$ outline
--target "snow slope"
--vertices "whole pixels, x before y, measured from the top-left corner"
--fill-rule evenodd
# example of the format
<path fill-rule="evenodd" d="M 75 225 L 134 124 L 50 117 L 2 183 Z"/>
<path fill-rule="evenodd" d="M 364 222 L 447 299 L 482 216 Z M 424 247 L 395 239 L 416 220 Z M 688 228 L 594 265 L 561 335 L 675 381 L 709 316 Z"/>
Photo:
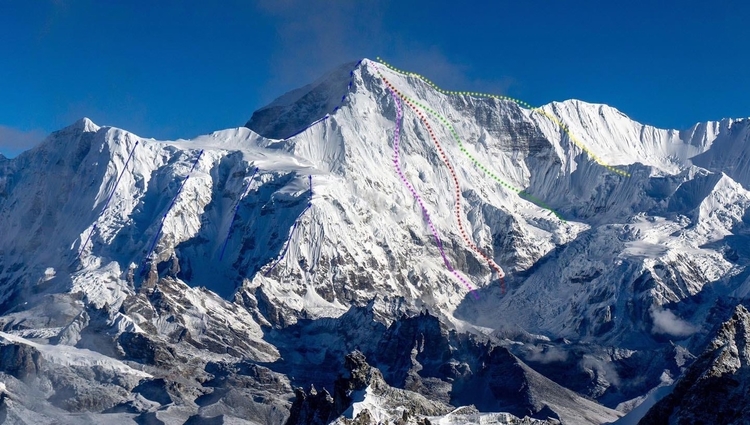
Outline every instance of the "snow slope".
<path fill-rule="evenodd" d="M 157 141 L 83 119 L 49 136 L 41 145 L 12 159 L 0 159 L 0 311 L 5 333 L 100 351 L 102 355 L 132 357 L 149 347 L 148 361 L 172 363 L 170 348 L 219 361 L 241 358 L 274 363 L 279 357 L 278 349 L 265 340 L 268 328 L 285 329 L 301 320 L 341 317 L 352 306 L 371 305 L 378 320 L 388 324 L 405 313 L 413 314 L 426 308 L 461 330 L 486 335 L 524 334 L 637 350 L 656 348 L 668 338 L 693 340 L 709 331 L 700 325 L 710 316 L 710 306 L 722 297 L 747 295 L 747 234 L 750 176 L 746 173 L 749 119 L 701 123 L 685 131 L 657 129 L 634 122 L 614 108 L 572 100 L 526 110 L 512 101 L 442 93 L 415 76 L 404 75 L 366 59 L 340 68 L 316 82 L 289 94 L 255 113 L 245 127 L 222 130 L 190 140 Z M 398 105 L 385 81 L 416 106 L 404 109 L 399 128 L 399 173 L 393 162 Z M 630 177 L 596 163 L 586 151 Z M 121 354 L 121 344 L 140 347 Z M 457 279 L 446 262 L 470 284 Z"/>

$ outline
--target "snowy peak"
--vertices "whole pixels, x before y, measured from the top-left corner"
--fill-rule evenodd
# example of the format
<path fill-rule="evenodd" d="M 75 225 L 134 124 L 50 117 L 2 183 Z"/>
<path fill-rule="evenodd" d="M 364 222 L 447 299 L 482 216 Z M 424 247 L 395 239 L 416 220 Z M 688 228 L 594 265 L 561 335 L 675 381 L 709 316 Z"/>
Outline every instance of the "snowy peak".
<path fill-rule="evenodd" d="M 76 129 L 82 132 L 97 132 L 100 128 L 87 117 L 83 117 L 67 128 Z"/>
<path fill-rule="evenodd" d="M 691 159 L 694 164 L 716 172 L 723 172 L 750 190 L 750 118 L 736 120 L 723 120 L 719 125 L 720 130 L 717 134 L 711 149 Z"/>
<path fill-rule="evenodd" d="M 447 403 L 454 397 L 469 404 L 478 387 L 489 391 L 482 395 L 482 409 L 501 410 L 503 394 L 518 394 L 519 387 L 530 390 L 524 394 L 533 413 L 582 416 L 575 406 L 612 420 L 620 414 L 580 400 L 516 360 L 501 344 L 562 341 L 628 350 L 622 368 L 632 371 L 653 363 L 641 354 L 663 343 L 664 335 L 653 335 L 650 313 L 655 307 L 669 308 L 685 339 L 697 326 L 681 323 L 703 315 L 701 308 L 679 310 L 680 302 L 707 302 L 723 296 L 721 290 L 747 279 L 747 236 L 734 231 L 748 222 L 750 195 L 734 179 L 748 145 L 746 124 L 740 121 L 700 124 L 686 133 L 661 130 L 631 121 L 616 109 L 572 100 L 528 109 L 511 100 L 445 92 L 410 74 L 400 73 L 374 61 L 346 65 L 255 113 L 246 127 L 223 130 L 191 140 L 148 141 L 118 128 L 97 126 L 85 118 L 53 134 L 42 145 L 0 165 L 0 327 L 5 332 L 52 346 L 65 343 L 103 351 L 102 353 L 165 371 L 165 377 L 144 383 L 158 388 L 189 382 L 202 386 L 144 408 L 142 399 L 132 395 L 138 413 L 169 416 L 167 408 L 195 412 L 196 395 L 218 411 L 238 394 L 224 391 L 222 374 L 233 368 L 255 374 L 273 374 L 254 368 L 235 366 L 249 357 L 272 369 L 279 380 L 273 394 L 245 393 L 242 400 L 278 400 L 277 416 L 284 416 L 292 390 L 287 385 L 336 378 L 325 363 L 358 346 L 377 362 L 389 384 Z M 576 378 L 592 398 L 607 393 L 610 401 L 620 402 L 619 377 L 603 370 Z M 464 333 L 477 333 L 494 349 L 483 366 L 471 350 L 459 349 Z M 690 162 L 697 154 L 716 151 L 709 169 Z M 428 308 L 437 318 L 399 319 Z M 501 377 L 515 373 L 515 388 L 504 387 Z M 345 312 L 367 305 L 373 312 L 358 315 Z M 573 350 L 567 342 L 554 342 L 560 350 Z M 393 338 L 379 346 L 378 332 Z M 463 392 L 450 387 L 463 381 Z M 735 153 L 722 160 L 721 150 Z"/>
<path fill-rule="evenodd" d="M 275 139 L 287 138 L 306 128 L 309 124 L 324 118 L 329 113 L 343 102 L 343 98 L 350 86 L 351 74 L 361 61 L 344 64 L 331 71 L 313 83 L 290 92 L 278 98 L 265 107 L 254 112 L 251 119 L 244 125 L 264 137 Z"/>
<path fill-rule="evenodd" d="M 66 136 L 81 134 L 86 133 L 94 133 L 98 132 L 101 128 L 94 123 L 88 117 L 83 117 L 70 125 L 60 130 L 53 132 L 49 137 L 60 138 Z"/>

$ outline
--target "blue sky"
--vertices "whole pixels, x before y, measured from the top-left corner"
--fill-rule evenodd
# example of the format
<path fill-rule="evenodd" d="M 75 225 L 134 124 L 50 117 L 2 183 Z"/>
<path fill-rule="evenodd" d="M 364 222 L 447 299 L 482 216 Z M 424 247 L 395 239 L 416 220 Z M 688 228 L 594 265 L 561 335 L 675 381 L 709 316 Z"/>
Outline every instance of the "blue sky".
<path fill-rule="evenodd" d="M 423 74 L 446 89 L 484 91 L 516 97 L 534 105 L 572 98 L 615 106 L 635 120 L 665 128 L 686 128 L 698 121 L 750 116 L 750 6 L 745 1 L 628 1 L 475 1 L 309 0 L 203 1 L 0 0 L 0 152 L 10 157 L 35 144 L 47 134 L 86 115 L 99 125 L 119 126 L 141 136 L 162 139 L 188 138 L 220 129 L 243 125 L 255 110 L 288 91 L 316 79 L 327 70 L 348 61 L 381 56 L 398 67 Z"/>

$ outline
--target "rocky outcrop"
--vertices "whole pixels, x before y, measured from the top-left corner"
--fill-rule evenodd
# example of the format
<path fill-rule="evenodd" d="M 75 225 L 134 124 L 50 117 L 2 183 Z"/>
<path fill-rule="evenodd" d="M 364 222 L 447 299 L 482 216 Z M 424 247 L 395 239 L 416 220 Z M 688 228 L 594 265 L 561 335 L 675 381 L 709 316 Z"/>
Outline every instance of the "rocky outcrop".
<path fill-rule="evenodd" d="M 344 365 L 345 371 L 335 382 L 332 396 L 327 391 L 317 392 L 313 387 L 308 393 L 299 388 L 295 392 L 296 398 L 292 406 L 290 418 L 285 425 L 326 424 L 343 415 L 343 420 L 352 418 L 353 422 L 344 421 L 348 424 L 367 424 L 374 423 L 370 412 L 366 409 L 358 410 L 356 416 L 354 405 L 367 397 L 366 393 L 371 394 L 381 403 L 380 408 L 396 417 L 404 417 L 405 413 L 397 413 L 405 410 L 406 416 L 414 418 L 443 415 L 454 409 L 446 404 L 429 400 L 419 394 L 409 391 L 390 387 L 384 380 L 380 370 L 369 365 L 364 355 L 357 350 L 346 356 Z"/>
<path fill-rule="evenodd" d="M 0 342 L 0 371 L 4 372 L 21 380 L 23 380 L 32 375 L 38 374 L 41 369 L 44 362 L 40 352 L 33 347 L 23 344 L 4 343 Z"/>
<path fill-rule="evenodd" d="M 300 388 L 295 389 L 295 400 L 292 406 L 289 418 L 286 423 L 288 425 L 305 424 L 316 425 L 324 425 L 329 423 L 334 410 L 334 401 L 331 395 L 324 389 L 319 393 L 313 386 L 308 392 Z"/>
<path fill-rule="evenodd" d="M 174 362 L 174 354 L 172 349 L 166 345 L 152 339 L 141 333 L 127 332 L 123 332 L 118 339 L 118 343 L 125 355 L 126 359 L 150 365 L 168 365 Z"/>
<path fill-rule="evenodd" d="M 640 421 L 638 425 L 675 424 L 681 425 L 694 424 L 750 424 L 750 343 L 750 312 L 740 304 L 730 319 L 720 326 L 715 336 L 706 349 L 686 371 L 676 384 L 672 392 L 654 405 Z"/>

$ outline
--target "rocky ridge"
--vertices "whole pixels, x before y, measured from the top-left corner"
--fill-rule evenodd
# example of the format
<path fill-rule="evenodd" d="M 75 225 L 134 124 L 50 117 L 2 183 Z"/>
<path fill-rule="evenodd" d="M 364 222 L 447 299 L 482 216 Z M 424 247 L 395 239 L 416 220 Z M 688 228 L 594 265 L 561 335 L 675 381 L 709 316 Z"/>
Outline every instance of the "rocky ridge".
<path fill-rule="evenodd" d="M 441 94 L 417 78 L 400 75 L 365 59 L 350 71 L 341 70 L 266 107 L 243 128 L 223 130 L 191 140 L 155 141 L 84 119 L 51 135 L 42 145 L 13 159 L 0 159 L 0 324 L 3 334 L 4 414 L 19 421 L 74 421 L 83 414 L 93 422 L 152 423 L 284 423 L 290 416 L 296 388 L 315 386 L 315 394 L 296 391 L 296 396 L 321 405 L 336 399 L 335 384 L 341 360 L 355 350 L 365 355 L 387 386 L 377 386 L 389 396 L 366 408 L 374 421 L 377 408 L 403 396 L 457 409 L 442 416 L 446 421 L 545 415 L 569 423 L 582 416 L 594 424 L 618 418 L 615 406 L 628 406 L 662 384 L 664 374 L 677 378 L 724 317 L 721 313 L 750 293 L 747 246 L 750 192 L 739 167 L 747 144 L 747 119 L 702 123 L 686 131 L 662 130 L 638 124 L 613 108 L 572 100 L 543 106 L 544 114 L 501 100 Z M 452 122 L 453 131 L 438 120 L 431 124 L 459 178 L 463 220 L 472 241 L 506 271 L 507 294 L 484 259 L 466 246 L 454 220 L 453 184 L 431 138 L 416 115 L 407 111 L 400 132 L 405 176 L 425 200 L 450 263 L 477 288 L 478 301 L 447 269 L 420 209 L 391 166 L 396 107 L 379 73 L 400 91 Z M 596 154 L 600 160 L 631 175 L 616 174 L 592 160 L 581 146 Z M 467 151 L 498 179 L 492 178 L 462 151 L 457 136 Z M 486 390 L 475 399 L 469 396 L 477 386 Z M 721 155 L 732 146 L 736 159 Z M 350 401 L 341 395 L 337 412 Z M 514 377 L 499 385 L 497 375 Z"/>

